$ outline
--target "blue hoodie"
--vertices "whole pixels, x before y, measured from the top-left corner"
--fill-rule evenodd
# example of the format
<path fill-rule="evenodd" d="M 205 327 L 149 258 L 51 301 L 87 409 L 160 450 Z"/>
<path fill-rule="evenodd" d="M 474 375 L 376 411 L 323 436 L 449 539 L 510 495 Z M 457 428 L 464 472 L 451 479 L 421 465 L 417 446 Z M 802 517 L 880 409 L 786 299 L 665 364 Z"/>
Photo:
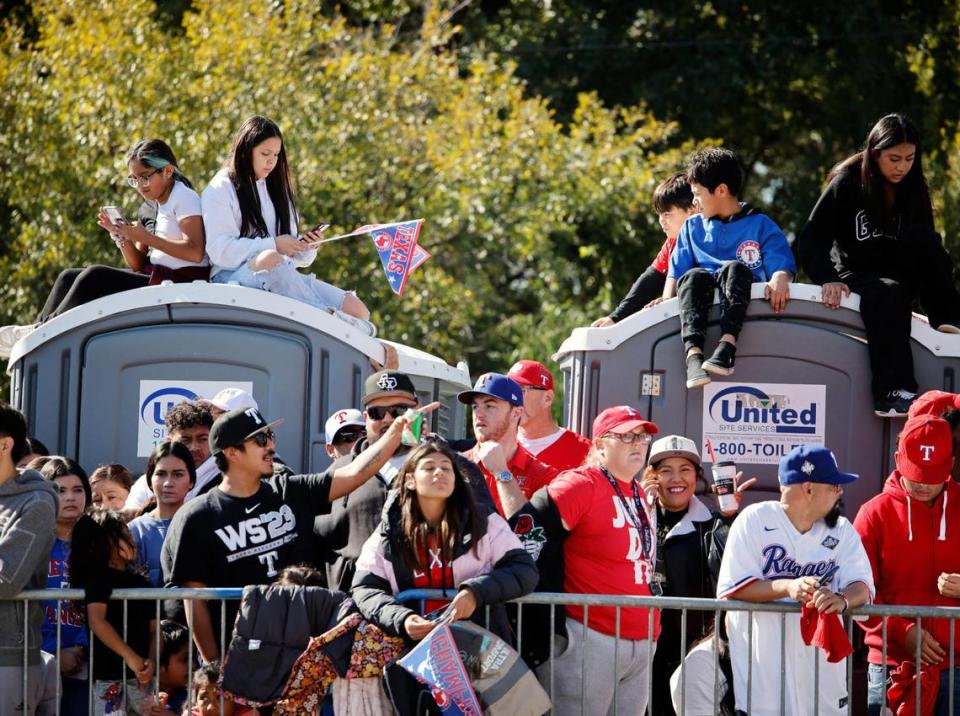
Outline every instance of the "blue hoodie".
<path fill-rule="evenodd" d="M 692 268 L 703 268 L 714 274 L 727 262 L 737 260 L 750 269 L 756 282 L 767 282 L 776 271 L 788 271 L 795 277 L 797 269 L 792 253 L 784 233 L 771 219 L 748 204 L 741 204 L 741 211 L 725 220 L 717 217 L 706 218 L 700 213 L 688 218 L 681 229 L 674 249 L 671 255 L 668 276 L 678 280 Z"/>

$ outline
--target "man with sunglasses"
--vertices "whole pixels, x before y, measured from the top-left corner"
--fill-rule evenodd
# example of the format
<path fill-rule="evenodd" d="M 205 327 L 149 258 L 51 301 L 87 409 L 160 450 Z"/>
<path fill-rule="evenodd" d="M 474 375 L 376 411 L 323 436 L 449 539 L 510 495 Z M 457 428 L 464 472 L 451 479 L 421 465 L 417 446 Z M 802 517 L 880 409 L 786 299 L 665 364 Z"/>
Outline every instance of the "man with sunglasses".
<path fill-rule="evenodd" d="M 358 409 L 346 409 L 334 412 L 327 420 L 325 426 L 325 446 L 328 456 L 335 460 L 349 454 L 356 443 L 366 436 L 366 427 L 363 415 Z"/>
<path fill-rule="evenodd" d="M 277 438 L 272 429 L 283 421 L 268 422 L 256 409 L 230 410 L 215 421 L 209 435 L 210 449 L 222 474 L 222 482 L 215 488 L 184 505 L 171 522 L 161 558 L 165 583 L 186 587 L 240 587 L 271 582 L 284 567 L 301 563 L 321 564 L 321 557 L 313 533 L 314 518 L 329 509 L 330 503 L 354 490 L 369 476 L 360 469 L 377 457 L 369 454 L 357 461 L 357 469 L 306 475 L 272 475 Z M 219 609 L 209 610 L 204 602 L 196 601 L 187 611 L 201 656 L 208 661 L 221 656 Z M 405 421 L 402 417 L 384 436 L 384 449 L 396 448 Z M 227 602 L 226 625 L 234 622 L 238 604 Z"/>
<path fill-rule="evenodd" d="M 332 501 L 329 513 L 318 516 L 315 521 L 315 531 L 327 550 L 326 576 L 329 588 L 350 591 L 356 563 L 364 543 L 379 525 L 392 481 L 402 467 L 410 448 L 399 444 L 385 444 L 383 438 L 410 409 L 421 407 L 415 388 L 410 376 L 395 370 L 385 370 L 371 374 L 365 381 L 362 401 L 367 434 L 356 443 L 350 453 L 336 460 L 328 469 L 328 475 L 339 475 L 341 470 L 358 469 L 359 457 L 377 452 L 376 460 L 367 462 L 357 473 L 364 477 L 371 476 L 350 494 Z M 476 466 L 464 458 L 459 458 L 458 467 L 474 489 L 474 496 L 483 513 L 494 509 L 491 497 Z M 422 408 L 421 413 L 433 409 L 434 405 Z"/>
<path fill-rule="evenodd" d="M 523 414 L 520 421 L 519 442 L 529 452 L 541 462 L 563 471 L 581 466 L 589 453 L 590 441 L 569 429 L 561 428 L 554 419 L 552 408 L 555 398 L 553 375 L 544 364 L 531 360 L 520 360 L 511 367 L 507 375 L 520 385 L 523 392 Z"/>

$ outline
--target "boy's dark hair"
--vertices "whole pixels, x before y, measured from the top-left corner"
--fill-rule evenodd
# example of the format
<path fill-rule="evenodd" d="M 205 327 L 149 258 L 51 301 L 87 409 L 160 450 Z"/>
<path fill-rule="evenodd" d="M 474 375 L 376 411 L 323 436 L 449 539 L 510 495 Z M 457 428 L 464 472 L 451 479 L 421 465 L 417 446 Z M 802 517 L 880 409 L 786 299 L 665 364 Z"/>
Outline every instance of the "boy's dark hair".
<path fill-rule="evenodd" d="M 188 628 L 175 621 L 166 619 L 161 621 L 161 647 L 159 659 L 159 666 L 163 667 L 167 667 L 172 656 L 184 649 L 188 647 L 189 635 Z"/>
<path fill-rule="evenodd" d="M 11 453 L 12 460 L 15 466 L 24 455 L 28 454 L 27 433 L 27 426 L 26 421 L 22 413 L 7 403 L 0 400 L 0 436 L 14 438 Z"/>
<path fill-rule="evenodd" d="M 300 564 L 287 567 L 281 570 L 275 581 L 276 584 L 291 586 L 295 585 L 300 586 L 307 586 L 326 587 L 324 576 L 314 568 L 308 564 Z"/>
<path fill-rule="evenodd" d="M 44 479 L 52 482 L 56 479 L 70 475 L 75 475 L 81 482 L 84 490 L 87 509 L 92 505 L 92 493 L 89 479 L 87 474 L 77 462 L 70 458 L 59 456 L 48 456 L 44 464 L 37 469 Z M 35 464 L 36 459 L 30 463 Z"/>
<path fill-rule="evenodd" d="M 656 213 L 661 214 L 676 208 L 687 210 L 693 208 L 694 198 L 686 174 L 679 172 L 672 175 L 660 183 L 656 188 L 653 195 L 653 206 Z"/>
<path fill-rule="evenodd" d="M 180 403 L 171 408 L 165 417 L 165 426 L 168 434 L 173 433 L 180 433 L 185 429 L 201 427 L 211 428 L 214 421 L 213 416 L 206 402 L 188 400 Z"/>
<path fill-rule="evenodd" d="M 743 171 L 739 160 L 736 154 L 728 149 L 718 148 L 710 148 L 696 153 L 689 159 L 686 173 L 686 177 L 689 182 L 699 184 L 713 193 L 720 184 L 726 184 L 729 191 L 734 197 L 739 197 L 743 184 Z"/>
<path fill-rule="evenodd" d="M 46 445 L 37 438 L 32 436 L 27 436 L 26 439 L 27 449 L 25 454 L 34 454 L 40 456 L 46 456 L 50 454 L 50 452 Z"/>
<path fill-rule="evenodd" d="M 194 671 L 192 688 L 195 697 L 199 690 L 209 685 L 217 685 L 219 681 L 221 665 L 219 661 L 213 661 L 202 664 Z"/>

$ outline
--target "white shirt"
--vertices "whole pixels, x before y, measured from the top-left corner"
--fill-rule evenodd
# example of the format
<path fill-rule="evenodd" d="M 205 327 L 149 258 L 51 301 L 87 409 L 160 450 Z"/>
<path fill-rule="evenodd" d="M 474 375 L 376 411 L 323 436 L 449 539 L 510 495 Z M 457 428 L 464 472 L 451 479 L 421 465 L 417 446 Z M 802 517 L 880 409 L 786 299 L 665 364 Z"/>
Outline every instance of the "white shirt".
<path fill-rule="evenodd" d="M 718 598 L 726 598 L 753 581 L 809 576 L 820 577 L 822 585 L 836 592 L 855 582 L 862 582 L 868 586 L 872 598 L 875 592 L 871 567 L 859 536 L 847 519 L 841 517 L 832 530 L 820 519 L 806 534 L 798 532 L 779 502 L 767 501 L 746 507 L 730 528 L 718 579 Z M 734 677 L 737 709 L 747 711 L 748 698 L 747 691 L 748 661 L 752 657 L 752 696 L 750 713 L 754 716 L 773 716 L 779 714 L 781 666 L 781 613 L 753 613 L 753 643 L 751 652 L 748 638 L 750 614 L 743 612 L 727 612 L 727 624 Z M 814 662 L 819 662 L 819 714 L 845 714 L 850 696 L 846 689 L 846 661 L 829 664 L 821 650 L 804 644 L 800 632 L 799 614 L 787 614 L 783 634 L 786 644 L 785 715 L 790 716 L 807 716 L 813 712 Z"/>
<path fill-rule="evenodd" d="M 544 437 L 533 439 L 525 438 L 522 434 L 518 435 L 518 441 L 527 451 L 536 456 L 560 439 L 567 430 L 561 427 L 555 432 Z"/>
<path fill-rule="evenodd" d="M 206 249 L 211 265 L 211 277 L 223 270 L 234 270 L 264 250 L 276 250 L 276 212 L 266 188 L 266 180 L 257 180 L 256 186 L 261 206 L 261 213 L 267 228 L 268 236 L 261 238 L 240 237 L 242 220 L 237 193 L 230 179 L 228 169 L 221 169 L 201 194 L 202 212 L 206 237 Z M 288 257 L 297 267 L 307 267 L 315 260 L 316 248 Z M 297 235 L 296 220 L 292 205 L 290 211 L 290 235 Z"/>
<path fill-rule="evenodd" d="M 200 198 L 197 193 L 179 181 L 174 181 L 173 187 L 166 201 L 158 204 L 155 231 L 155 235 L 161 238 L 169 240 L 180 240 L 183 236 L 180 227 L 179 222 L 189 217 L 202 215 Z M 206 256 L 198 263 L 176 258 L 156 248 L 149 248 L 149 259 L 153 264 L 175 269 L 191 266 L 207 266 L 209 262 Z"/>
<path fill-rule="evenodd" d="M 677 714 L 684 713 L 688 716 L 712 716 L 716 713 L 714 709 L 715 698 L 718 706 L 728 688 L 726 677 L 715 662 L 714 641 L 712 637 L 708 637 L 694 646 L 683 659 L 683 698 L 681 694 L 681 668 L 677 668 L 670 677 L 670 686 L 672 703 Z"/>

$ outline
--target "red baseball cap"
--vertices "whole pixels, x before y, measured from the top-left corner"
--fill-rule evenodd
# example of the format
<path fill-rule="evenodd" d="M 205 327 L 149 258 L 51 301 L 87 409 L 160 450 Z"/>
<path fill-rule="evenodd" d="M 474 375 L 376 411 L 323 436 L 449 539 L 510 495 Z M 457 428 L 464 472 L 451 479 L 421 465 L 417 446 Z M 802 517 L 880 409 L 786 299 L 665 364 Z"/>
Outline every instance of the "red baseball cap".
<path fill-rule="evenodd" d="M 546 390 L 552 390 L 554 387 L 554 382 L 552 374 L 543 364 L 532 360 L 520 360 L 511 367 L 508 372 L 508 376 L 521 385 Z"/>
<path fill-rule="evenodd" d="M 939 416 L 923 415 L 913 418 L 909 418 L 900 434 L 896 459 L 897 468 L 903 477 L 911 481 L 927 484 L 940 484 L 949 480 L 953 461 L 952 431 L 949 424 Z"/>
<path fill-rule="evenodd" d="M 909 409 L 908 418 L 912 418 L 924 415 L 929 415 L 940 417 L 945 411 L 953 409 L 960 409 L 960 395 L 937 390 L 931 390 L 924 393 L 914 400 Z"/>
<path fill-rule="evenodd" d="M 626 433 L 641 428 L 648 434 L 654 434 L 658 433 L 658 427 L 653 423 L 644 419 L 639 411 L 629 406 L 624 405 L 607 408 L 598 414 L 592 425 L 592 437 L 596 438 L 609 433 Z"/>

